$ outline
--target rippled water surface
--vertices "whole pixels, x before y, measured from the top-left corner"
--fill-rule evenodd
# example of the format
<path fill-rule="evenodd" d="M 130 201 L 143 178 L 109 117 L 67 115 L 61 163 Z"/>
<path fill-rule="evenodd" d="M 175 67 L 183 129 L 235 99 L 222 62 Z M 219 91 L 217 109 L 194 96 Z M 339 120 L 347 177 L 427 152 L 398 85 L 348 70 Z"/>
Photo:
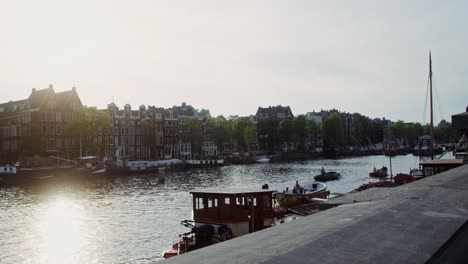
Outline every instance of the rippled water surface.
<path fill-rule="evenodd" d="M 191 218 L 191 199 L 189 191 L 208 188 L 247 187 L 259 187 L 267 182 L 271 189 L 282 190 L 288 187 L 292 187 L 296 180 L 303 183 L 312 180 L 313 176 L 319 174 L 322 166 L 329 170 L 339 170 L 343 176 L 340 180 L 326 183 L 331 192 L 347 192 L 373 180 L 367 174 L 375 166 L 389 165 L 389 158 L 382 156 L 363 157 L 332 160 L 315 160 L 300 162 L 273 164 L 260 164 L 228 166 L 216 169 L 188 171 L 165 175 L 163 179 L 153 176 L 125 177 L 106 179 L 97 179 L 78 182 L 47 182 L 30 186 L 20 186 L 0 188 L 0 263 L 150 263 L 161 260 L 161 252 L 178 239 L 178 234 L 188 231 L 185 227 L 181 226 L 179 221 Z M 417 158 L 409 155 L 392 158 L 393 172 L 408 172 L 410 168 L 417 166 Z"/>

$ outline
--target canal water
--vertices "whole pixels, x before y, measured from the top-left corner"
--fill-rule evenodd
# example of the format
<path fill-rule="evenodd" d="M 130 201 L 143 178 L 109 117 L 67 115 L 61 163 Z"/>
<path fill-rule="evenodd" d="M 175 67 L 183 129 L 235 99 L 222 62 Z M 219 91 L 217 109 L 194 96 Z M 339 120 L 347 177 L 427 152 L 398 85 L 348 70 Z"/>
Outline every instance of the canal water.
<path fill-rule="evenodd" d="M 364 157 L 271 164 L 236 165 L 206 170 L 194 170 L 168 174 L 163 177 L 145 176 L 90 180 L 78 182 L 46 182 L 34 185 L 0 188 L 0 263 L 151 263 L 161 260 L 161 252 L 178 239 L 178 235 L 189 230 L 181 225 L 179 221 L 191 218 L 191 199 L 189 191 L 212 188 L 252 187 L 259 188 L 266 183 L 273 189 L 280 190 L 293 186 L 297 179 L 301 184 L 312 180 L 313 176 L 319 174 L 323 165 L 326 170 L 338 170 L 342 176 L 340 180 L 327 183 L 329 191 L 339 193 L 351 191 L 364 183 L 376 180 L 367 176 L 373 167 L 390 166 L 388 157 L 380 156 L 369 156 Z M 392 157 L 393 173 L 401 172 L 408 173 L 411 168 L 417 167 L 418 159 L 412 155 Z"/>

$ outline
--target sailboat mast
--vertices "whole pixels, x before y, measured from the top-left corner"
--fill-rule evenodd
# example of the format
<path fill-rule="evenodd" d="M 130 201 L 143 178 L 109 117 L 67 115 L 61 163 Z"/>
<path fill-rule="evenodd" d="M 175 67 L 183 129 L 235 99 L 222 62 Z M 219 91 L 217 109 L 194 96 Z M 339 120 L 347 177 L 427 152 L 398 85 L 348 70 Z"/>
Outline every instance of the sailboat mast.
<path fill-rule="evenodd" d="M 432 66 L 431 51 L 429 54 L 429 69 L 430 89 L 430 150 L 431 158 L 433 161 L 434 157 L 434 138 L 433 119 L 433 105 L 432 86 Z"/>

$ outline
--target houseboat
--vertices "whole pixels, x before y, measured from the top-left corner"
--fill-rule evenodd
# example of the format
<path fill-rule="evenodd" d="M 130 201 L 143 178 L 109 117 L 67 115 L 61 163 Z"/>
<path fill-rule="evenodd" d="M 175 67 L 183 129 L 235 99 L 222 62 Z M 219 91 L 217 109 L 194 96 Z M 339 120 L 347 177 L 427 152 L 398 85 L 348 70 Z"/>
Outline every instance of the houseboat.
<path fill-rule="evenodd" d="M 133 160 L 124 162 L 120 161 L 109 163 L 106 164 L 105 173 L 108 175 L 123 175 L 146 174 L 157 173 L 160 168 L 175 168 L 183 165 L 183 161 L 178 159 L 170 159 L 166 160 Z"/>
<path fill-rule="evenodd" d="M 184 163 L 186 168 L 200 168 L 215 167 L 227 165 L 226 164 L 224 160 L 225 159 L 203 159 L 199 160 L 185 160 L 185 162 Z"/>
<path fill-rule="evenodd" d="M 193 219 L 190 221 L 181 221 L 184 226 L 191 228 L 189 232 L 180 235 L 181 239 L 161 255 L 165 258 L 172 257 L 210 245 L 270 227 L 274 224 L 275 217 L 273 196 L 274 190 L 262 189 L 243 189 L 212 190 L 196 191 L 191 192 L 192 200 Z"/>

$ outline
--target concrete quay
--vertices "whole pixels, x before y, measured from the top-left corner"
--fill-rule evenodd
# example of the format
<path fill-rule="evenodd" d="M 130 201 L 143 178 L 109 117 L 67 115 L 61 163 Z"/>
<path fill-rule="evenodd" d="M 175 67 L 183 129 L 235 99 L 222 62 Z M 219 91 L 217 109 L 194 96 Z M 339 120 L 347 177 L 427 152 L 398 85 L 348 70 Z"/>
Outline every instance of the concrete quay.
<path fill-rule="evenodd" d="M 339 263 L 468 263 L 468 164 L 446 172 L 395 188 L 373 188 L 363 192 L 350 194 L 330 200 L 323 206 L 332 208 L 294 221 L 191 252 L 166 260 L 166 263 Z"/>

